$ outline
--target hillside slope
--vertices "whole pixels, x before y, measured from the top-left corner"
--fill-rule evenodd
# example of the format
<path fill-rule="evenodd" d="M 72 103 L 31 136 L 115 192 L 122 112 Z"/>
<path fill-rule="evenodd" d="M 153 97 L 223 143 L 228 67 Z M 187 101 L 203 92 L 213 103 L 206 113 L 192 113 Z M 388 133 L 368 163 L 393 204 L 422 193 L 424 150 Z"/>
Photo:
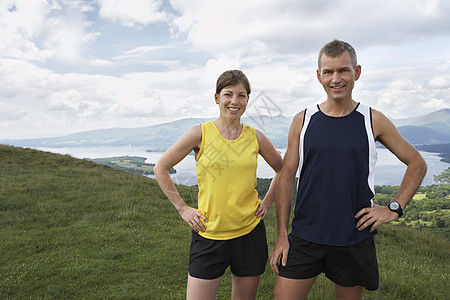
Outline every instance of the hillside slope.
<path fill-rule="evenodd" d="M 140 175 L 127 173 L 84 160 L 75 159 L 71 157 L 33 150 L 0 145 L 0 237 L 0 299 L 98 299 L 102 298 L 121 299 L 184 299 L 190 238 L 190 231 L 160 190 L 155 181 Z M 384 225 L 377 237 L 377 245 L 380 269 L 380 289 L 376 292 L 364 292 L 364 299 L 449 299 L 448 282 L 449 267 L 448 260 L 449 242 L 440 236 L 407 228 Z M 262 277 L 257 299 L 271 299 L 275 276 L 268 266 Z M 320 277 L 312 291 L 310 299 L 331 299 L 333 287 L 330 282 Z M 275 209 L 271 209 L 265 220 L 270 252 L 276 239 Z M 179 186 L 182 196 L 191 205 L 195 205 L 197 191 L 193 188 Z M 231 287 L 230 276 L 225 277 L 217 299 L 229 299 Z"/>
<path fill-rule="evenodd" d="M 165 295 L 171 299 L 181 299 L 183 294 L 182 283 L 184 276 L 178 277 L 172 274 L 186 274 L 185 263 L 190 239 L 188 228 L 181 224 L 178 214 L 160 190 L 155 181 L 138 174 L 130 174 L 84 160 L 27 149 L 0 146 L 0 235 L 2 239 L 0 246 L 0 299 L 79 299 L 124 298 L 153 299 L 153 295 Z M 195 201 L 195 190 L 179 187 L 185 199 Z"/>

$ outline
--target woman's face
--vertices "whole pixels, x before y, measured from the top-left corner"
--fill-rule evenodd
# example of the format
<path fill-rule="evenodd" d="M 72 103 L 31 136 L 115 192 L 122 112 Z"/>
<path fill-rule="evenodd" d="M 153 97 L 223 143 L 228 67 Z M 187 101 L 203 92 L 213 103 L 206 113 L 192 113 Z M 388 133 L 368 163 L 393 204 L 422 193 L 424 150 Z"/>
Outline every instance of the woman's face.
<path fill-rule="evenodd" d="M 221 115 L 227 118 L 233 119 L 237 119 L 241 117 L 245 111 L 248 101 L 249 97 L 247 91 L 242 83 L 232 86 L 227 86 L 222 89 L 219 94 L 215 94 L 215 100 L 219 107 Z"/>

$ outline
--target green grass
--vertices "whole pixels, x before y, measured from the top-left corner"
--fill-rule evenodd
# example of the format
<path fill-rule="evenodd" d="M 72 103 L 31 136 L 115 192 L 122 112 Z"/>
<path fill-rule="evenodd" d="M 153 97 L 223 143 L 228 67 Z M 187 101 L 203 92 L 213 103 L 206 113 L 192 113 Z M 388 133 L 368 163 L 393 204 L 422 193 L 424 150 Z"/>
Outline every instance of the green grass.
<path fill-rule="evenodd" d="M 88 159 L 94 162 L 100 164 L 112 167 L 112 168 L 133 173 L 143 174 L 147 175 L 151 174 L 153 175 L 154 164 L 145 163 L 146 159 L 145 157 L 131 156 L 121 156 L 117 157 L 100 158 L 92 159 Z M 173 172 L 173 167 L 170 172 Z"/>
<path fill-rule="evenodd" d="M 140 167 L 138 167 L 134 162 L 133 164 L 133 160 L 129 159 L 130 160 L 111 160 L 111 162 L 116 164 L 121 167 L 126 168 L 136 168 L 140 170 L 142 170 L 142 172 L 146 172 L 150 173 L 153 172 L 153 166 L 148 165 L 144 165 Z"/>
<path fill-rule="evenodd" d="M 0 299 L 185 299 L 185 293 L 190 236 L 190 231 L 161 191 L 155 181 L 138 174 L 131 174 L 87 161 L 66 156 L 0 145 Z M 450 299 L 449 283 L 449 242 L 441 236 L 417 229 L 399 226 L 383 225 L 376 239 L 380 272 L 380 289 L 375 292 L 364 291 L 363 299 Z M 312 290 L 309 299 L 333 299 L 333 284 L 320 275 Z M 257 299 L 272 299 L 275 276 L 268 266 L 262 277 Z M 270 253 L 276 238 L 276 223 L 275 210 L 271 209 L 265 220 Z M 218 299 L 230 299 L 231 283 L 230 274 L 228 270 L 219 290 Z M 196 200 L 196 189 L 180 186 L 180 193 L 189 204 L 194 205 Z"/>
<path fill-rule="evenodd" d="M 415 200 L 421 200 L 426 199 L 426 194 L 424 193 L 416 193 L 413 197 L 412 199 Z"/>

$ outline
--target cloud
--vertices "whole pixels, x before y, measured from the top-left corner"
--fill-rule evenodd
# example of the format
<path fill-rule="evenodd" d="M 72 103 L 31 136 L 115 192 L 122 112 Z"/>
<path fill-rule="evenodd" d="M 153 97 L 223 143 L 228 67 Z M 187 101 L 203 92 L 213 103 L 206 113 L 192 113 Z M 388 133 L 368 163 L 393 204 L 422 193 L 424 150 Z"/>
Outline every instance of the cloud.
<path fill-rule="evenodd" d="M 162 1 L 158 0 L 97 0 L 100 8 L 99 13 L 100 17 L 114 22 L 118 22 L 125 26 L 136 27 L 167 20 L 169 16 L 166 12 L 160 10 L 162 6 Z"/>
<path fill-rule="evenodd" d="M 42 69 L 31 63 L 24 60 L 12 59 L 0 59 L 0 96 L 6 98 L 20 98 L 25 97 L 33 99 L 39 99 L 51 91 L 59 87 L 50 85 L 49 78 L 52 73 L 48 70 Z"/>
<path fill-rule="evenodd" d="M 27 113 L 11 106 L 10 104 L 2 103 L 0 103 L 0 119 L 4 122 L 15 121 L 23 119 L 26 115 Z"/>
<path fill-rule="evenodd" d="M 30 1 L 2 1 L 0 4 L 0 36 L 2 36 L 2 41 L 0 44 L 0 53 L 1 57 L 19 58 L 42 61 L 52 55 L 52 51 L 40 48 L 34 41 L 41 33 L 43 29 L 46 17 L 51 10 L 51 6 L 47 2 L 42 0 Z"/>
<path fill-rule="evenodd" d="M 173 20 L 173 28 L 177 33 L 186 35 L 188 41 L 200 49 L 219 52 L 244 53 L 255 46 L 264 52 L 271 51 L 286 54 L 315 51 L 324 43 L 334 38 L 338 38 L 354 42 L 366 47 L 375 44 L 396 44 L 436 35 L 447 34 L 450 27 L 450 5 L 447 1 L 430 0 L 415 4 L 407 0 L 401 0 L 382 2 L 374 0 L 356 1 L 343 0 L 338 2 L 320 1 L 291 1 L 287 0 L 273 1 L 228 1 L 226 6 L 220 1 L 182 0 L 171 1 L 173 7 L 180 15 Z M 228 9 L 236 6 L 240 9 Z"/>
<path fill-rule="evenodd" d="M 91 11 L 93 8 L 82 1 L 70 1 L 72 2 L 61 1 L 28 0 L 7 0 L 0 3 L 0 34 L 2 37 L 2 42 L 0 45 L 0 56 L 4 57 L 43 62 L 53 58 L 69 61 L 76 61 L 80 59 L 85 45 L 97 37 L 98 33 L 86 31 L 90 24 L 85 21 L 85 14 Z"/>
<path fill-rule="evenodd" d="M 448 88 L 450 88 L 450 76 L 446 75 L 448 76 L 437 75 L 430 79 L 429 82 L 430 87 L 437 89 Z"/>
<path fill-rule="evenodd" d="M 440 75 L 436 75 L 430 79 L 426 78 L 434 74 L 439 73 L 439 67 L 435 67 L 430 62 L 425 69 L 416 66 L 412 67 L 392 68 L 382 69 L 375 73 L 367 75 L 363 82 L 371 83 L 373 74 L 376 77 L 382 74 L 389 74 L 389 76 L 382 77 L 383 82 L 379 83 L 375 88 L 363 88 L 364 83 L 355 89 L 356 99 L 360 99 L 377 109 L 387 113 L 389 117 L 402 118 L 419 115 L 440 109 L 449 107 L 448 96 L 450 92 L 450 77 Z M 374 81 L 378 80 L 374 77 Z"/>
<path fill-rule="evenodd" d="M 403 0 L 384 2 L 372 0 L 359 1 L 341 0 L 333 2 L 323 0 L 313 1 L 264 0 L 230 1 L 173 0 L 169 1 L 71 0 L 5 0 L 0 2 L 0 87 L 0 133 L 32 135 L 30 129 L 38 136 L 110 127 L 138 127 L 188 117 L 216 117 L 218 112 L 213 100 L 215 82 L 222 72 L 229 69 L 242 69 L 250 79 L 253 90 L 250 101 L 263 94 L 280 108 L 285 116 L 291 116 L 302 109 L 325 100 L 325 94 L 315 75 L 317 52 L 323 44 L 334 38 L 346 40 L 355 47 L 364 71 L 354 90 L 354 99 L 368 104 L 394 118 L 405 117 L 426 113 L 448 106 L 450 86 L 448 50 L 450 46 L 450 1 L 424 0 L 419 3 Z"/>
<path fill-rule="evenodd" d="M 171 47 L 166 45 L 164 46 L 140 46 L 130 50 L 126 51 L 122 54 L 120 56 L 116 56 L 115 59 L 138 58 L 144 56 L 145 56 L 149 53 L 162 50 L 165 50 Z"/>
<path fill-rule="evenodd" d="M 157 121 L 172 121 L 175 114 L 178 118 L 210 115 L 209 108 L 215 108 L 213 101 L 213 93 L 208 97 L 199 96 L 199 82 L 202 75 L 202 70 L 184 69 L 164 73 L 154 72 L 143 72 L 129 73 L 122 76 L 116 76 L 70 73 L 60 74 L 38 67 L 31 63 L 22 60 L 8 59 L 0 59 L 0 99 L 9 99 L 8 102 L 13 105 L 9 111 L 14 120 L 22 119 L 29 123 L 27 111 L 34 107 L 33 116 L 46 116 L 39 120 L 41 129 L 51 128 L 56 120 L 66 122 L 66 128 L 74 126 L 84 128 L 82 123 L 86 123 L 90 128 L 121 127 L 129 127 L 144 126 Z M 6 119 L 1 119 L 0 128 L 6 125 Z M 201 90 L 208 89 L 200 82 Z M 18 69 L 23 72 L 17 74 Z"/>
<path fill-rule="evenodd" d="M 93 59 L 89 61 L 89 63 L 91 66 L 100 67 L 110 66 L 113 65 L 113 62 L 109 60 L 101 59 Z"/>

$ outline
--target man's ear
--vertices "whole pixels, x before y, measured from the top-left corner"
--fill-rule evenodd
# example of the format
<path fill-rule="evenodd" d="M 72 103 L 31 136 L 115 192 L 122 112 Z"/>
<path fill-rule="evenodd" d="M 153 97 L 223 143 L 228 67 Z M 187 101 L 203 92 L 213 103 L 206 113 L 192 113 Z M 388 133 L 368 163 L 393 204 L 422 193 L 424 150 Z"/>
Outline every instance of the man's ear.
<path fill-rule="evenodd" d="M 355 80 L 356 82 L 359 78 L 361 74 L 361 71 L 362 69 L 360 65 L 357 65 L 355 68 Z"/>

